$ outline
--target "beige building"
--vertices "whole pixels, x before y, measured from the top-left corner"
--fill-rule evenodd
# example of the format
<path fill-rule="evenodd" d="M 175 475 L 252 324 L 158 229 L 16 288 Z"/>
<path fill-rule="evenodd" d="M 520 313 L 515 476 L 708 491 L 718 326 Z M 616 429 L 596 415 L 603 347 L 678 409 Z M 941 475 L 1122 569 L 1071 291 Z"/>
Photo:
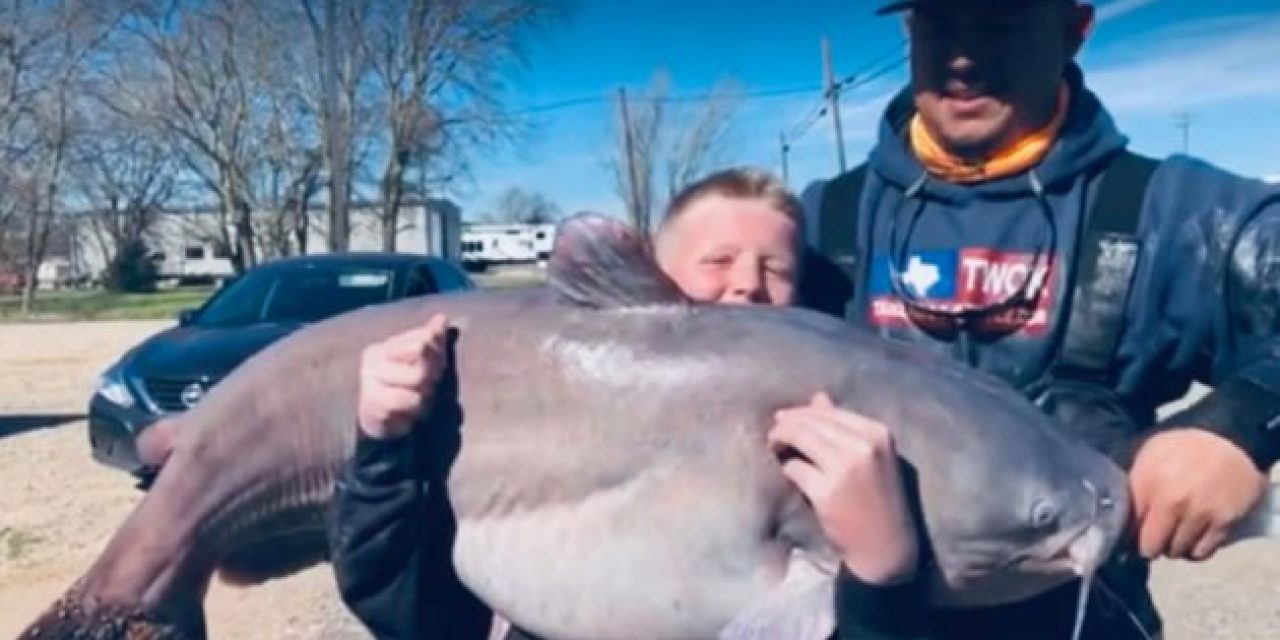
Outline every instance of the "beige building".
<path fill-rule="evenodd" d="M 220 216 L 215 208 L 168 209 L 155 221 L 146 239 L 163 280 L 214 280 L 230 276 L 233 272 L 229 253 L 223 245 L 219 231 Z M 396 252 L 436 255 L 457 262 L 461 262 L 461 211 L 450 200 L 426 200 L 407 200 L 401 208 L 396 238 Z M 106 265 L 109 241 L 96 231 L 92 221 L 80 214 L 66 250 L 44 260 L 50 266 L 45 271 L 54 277 L 98 279 Z M 383 244 L 378 202 L 352 203 L 349 249 L 353 251 L 380 251 Z M 260 262 L 278 256 L 279 236 L 290 238 L 288 227 L 276 224 L 271 212 L 255 213 L 255 247 Z M 309 212 L 306 254 L 327 253 L 327 213 L 324 206 L 313 206 Z M 296 242 L 285 239 L 292 253 L 297 253 Z M 228 236 L 234 239 L 234 229 L 228 229 Z"/>

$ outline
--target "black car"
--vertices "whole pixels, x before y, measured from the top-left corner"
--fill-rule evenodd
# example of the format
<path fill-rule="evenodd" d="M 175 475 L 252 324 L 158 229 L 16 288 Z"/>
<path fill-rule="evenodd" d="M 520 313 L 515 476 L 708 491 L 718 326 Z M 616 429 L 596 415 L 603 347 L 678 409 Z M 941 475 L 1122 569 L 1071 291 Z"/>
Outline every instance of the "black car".
<path fill-rule="evenodd" d="M 139 461 L 135 440 L 146 427 L 163 415 L 184 411 L 195 405 L 209 388 L 258 351 L 303 326 L 361 307 L 422 295 L 475 288 L 463 270 L 450 262 L 423 255 L 384 253 L 349 253 L 279 259 L 253 268 L 212 295 L 201 307 L 180 313 L 178 325 L 153 336 L 129 350 L 101 375 L 89 405 L 89 440 L 95 461 L 130 472 L 146 486 L 154 472 Z"/>

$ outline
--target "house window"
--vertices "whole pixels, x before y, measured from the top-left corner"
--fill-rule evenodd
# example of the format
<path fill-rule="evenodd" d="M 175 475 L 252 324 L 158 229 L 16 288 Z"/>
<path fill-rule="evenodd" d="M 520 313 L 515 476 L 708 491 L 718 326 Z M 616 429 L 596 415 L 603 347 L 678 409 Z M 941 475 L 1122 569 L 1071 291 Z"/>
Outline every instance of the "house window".
<path fill-rule="evenodd" d="M 205 251 L 203 246 L 187 246 L 184 251 L 184 257 L 188 260 L 203 260 L 205 257 Z"/>
<path fill-rule="evenodd" d="M 213 259 L 231 259 L 231 253 L 229 247 L 221 242 L 214 243 L 213 252 Z"/>

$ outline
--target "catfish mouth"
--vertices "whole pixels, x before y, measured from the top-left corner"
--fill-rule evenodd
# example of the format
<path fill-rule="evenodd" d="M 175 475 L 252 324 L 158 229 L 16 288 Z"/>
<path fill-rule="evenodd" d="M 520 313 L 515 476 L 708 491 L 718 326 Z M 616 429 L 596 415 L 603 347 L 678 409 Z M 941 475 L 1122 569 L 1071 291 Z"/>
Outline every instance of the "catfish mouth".
<path fill-rule="evenodd" d="M 1022 572 L 1060 574 L 1070 573 L 1077 577 L 1088 578 L 1095 574 L 1119 543 L 1128 521 L 1128 502 L 1123 495 L 1118 499 L 1099 491 L 1088 479 L 1081 481 L 1089 497 L 1090 514 L 1082 523 L 1047 540 L 1040 548 L 1047 549 L 1049 553 L 1038 553 L 1034 550 L 1015 559 L 1010 564 Z"/>
<path fill-rule="evenodd" d="M 961 559 L 952 567 L 937 566 L 931 581 L 933 598 L 940 606 L 958 608 L 997 606 L 1036 596 L 1081 577 L 1087 584 L 1119 543 L 1128 519 L 1127 495 L 1114 498 L 1097 490 L 1089 481 L 1084 480 L 1089 515 L 1078 524 L 1053 534 L 1031 547 L 1011 554 L 1000 554 L 1000 543 L 972 541 L 955 547 L 950 555 Z"/>
<path fill-rule="evenodd" d="M 1052 545 L 1039 545 L 1034 549 L 998 560 L 962 563 L 964 567 L 957 571 L 949 571 L 943 567 L 935 567 L 931 581 L 932 600 L 940 606 L 948 608 L 961 608 L 1001 606 L 1036 596 L 1065 584 L 1079 577 L 1092 574 L 1098 564 L 1095 541 L 1096 537 L 1090 534 L 1091 526 L 1085 526 L 1083 531 L 1073 536 L 1061 535 L 1054 537 Z M 1056 549 L 1048 553 L 1042 551 L 1046 548 Z"/>
<path fill-rule="evenodd" d="M 1032 597 L 1061 586 L 1094 569 L 1094 562 L 1086 556 L 1090 545 L 1082 545 L 1078 542 L 1089 537 L 1087 524 L 1077 532 L 1058 534 L 1048 541 L 1028 550 L 1001 558 L 989 557 L 981 560 L 971 557 L 960 562 L 958 568 L 934 567 L 931 592 L 933 601 L 940 606 L 947 608 L 991 607 L 1005 605 Z"/>

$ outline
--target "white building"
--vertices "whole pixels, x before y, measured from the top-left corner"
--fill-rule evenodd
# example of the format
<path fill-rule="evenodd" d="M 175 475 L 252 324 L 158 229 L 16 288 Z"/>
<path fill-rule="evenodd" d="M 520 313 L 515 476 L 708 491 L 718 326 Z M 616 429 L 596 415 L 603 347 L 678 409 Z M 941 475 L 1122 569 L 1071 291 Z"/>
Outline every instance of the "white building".
<path fill-rule="evenodd" d="M 74 285 L 76 274 L 74 267 L 70 259 L 62 256 L 45 258 L 37 269 L 36 277 L 37 287 L 41 289 L 52 289 L 68 287 Z"/>
<path fill-rule="evenodd" d="M 221 279 L 234 274 L 229 249 L 223 245 L 219 231 L 220 217 L 217 209 L 210 207 L 167 210 L 156 219 L 146 238 L 161 278 L 181 281 Z M 461 215 L 458 207 L 447 200 L 408 200 L 401 206 L 396 237 L 396 252 L 434 255 L 461 263 Z M 89 220 L 82 220 L 73 236 L 70 254 L 64 258 L 71 272 L 96 278 L 106 266 L 103 239 L 95 234 Z M 382 234 L 378 203 L 353 203 L 350 210 L 349 251 L 381 251 Z M 255 248 L 260 262 L 274 257 L 275 236 L 291 233 L 286 226 L 274 224 L 272 212 L 255 212 Z M 322 204 L 309 209 L 306 254 L 327 254 L 327 210 Z M 227 235 L 234 242 L 234 228 L 229 228 Z M 296 242 L 288 241 L 292 252 L 296 252 Z M 64 256 L 55 256 L 45 261 L 52 263 Z"/>

